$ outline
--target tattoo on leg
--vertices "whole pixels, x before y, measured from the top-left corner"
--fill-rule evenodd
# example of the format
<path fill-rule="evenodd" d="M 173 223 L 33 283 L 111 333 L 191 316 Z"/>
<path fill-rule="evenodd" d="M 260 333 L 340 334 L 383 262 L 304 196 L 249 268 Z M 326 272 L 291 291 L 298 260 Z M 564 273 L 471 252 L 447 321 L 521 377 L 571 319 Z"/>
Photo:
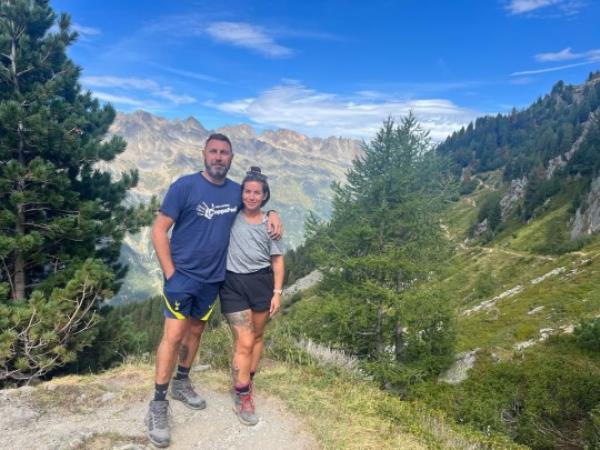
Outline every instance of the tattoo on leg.
<path fill-rule="evenodd" d="M 179 361 L 183 363 L 187 358 L 189 353 L 189 349 L 187 345 L 183 344 L 182 344 L 180 348 L 179 355 Z"/>
<path fill-rule="evenodd" d="M 225 314 L 228 322 L 232 328 L 238 327 L 245 328 L 253 331 L 254 327 L 251 310 L 245 310 L 238 312 Z"/>
<path fill-rule="evenodd" d="M 231 369 L 231 374 L 234 387 L 235 386 L 239 384 L 239 368 L 234 364 L 232 364 Z"/>

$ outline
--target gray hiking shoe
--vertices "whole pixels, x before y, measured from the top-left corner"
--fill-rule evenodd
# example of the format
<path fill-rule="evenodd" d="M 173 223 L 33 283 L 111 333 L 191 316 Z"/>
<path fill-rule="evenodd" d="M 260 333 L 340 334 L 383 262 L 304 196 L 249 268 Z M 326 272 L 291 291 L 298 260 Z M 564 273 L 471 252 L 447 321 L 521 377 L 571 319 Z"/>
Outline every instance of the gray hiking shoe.
<path fill-rule="evenodd" d="M 234 399 L 234 410 L 240 421 L 244 424 L 250 426 L 256 425 L 259 421 L 259 418 L 256 414 L 255 407 L 251 392 L 246 393 L 248 394 L 235 394 Z"/>
<path fill-rule="evenodd" d="M 168 417 L 169 401 L 158 401 L 152 400 L 149 405 L 149 409 L 145 419 L 145 422 L 148 428 L 147 435 L 152 444 L 158 447 L 167 447 L 170 443 L 170 431 L 168 421 Z"/>
<path fill-rule="evenodd" d="M 206 401 L 195 392 L 190 379 L 187 378 L 182 380 L 177 380 L 173 379 L 171 383 L 171 395 L 173 399 L 181 401 L 189 408 L 198 410 L 206 408 Z"/>

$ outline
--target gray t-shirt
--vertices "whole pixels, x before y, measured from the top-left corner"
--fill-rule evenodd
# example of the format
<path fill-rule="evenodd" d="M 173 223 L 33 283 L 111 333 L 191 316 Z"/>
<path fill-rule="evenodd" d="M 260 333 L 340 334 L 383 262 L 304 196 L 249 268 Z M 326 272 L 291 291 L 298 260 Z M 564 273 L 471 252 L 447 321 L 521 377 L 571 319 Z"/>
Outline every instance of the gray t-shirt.
<path fill-rule="evenodd" d="M 269 236 L 267 229 L 266 215 L 263 215 L 263 223 L 255 224 L 248 223 L 245 219 L 243 213 L 239 212 L 232 227 L 228 251 L 227 264 L 227 270 L 236 273 L 251 273 L 271 265 L 271 255 L 283 255 L 283 245 L 281 241 L 276 241 Z"/>

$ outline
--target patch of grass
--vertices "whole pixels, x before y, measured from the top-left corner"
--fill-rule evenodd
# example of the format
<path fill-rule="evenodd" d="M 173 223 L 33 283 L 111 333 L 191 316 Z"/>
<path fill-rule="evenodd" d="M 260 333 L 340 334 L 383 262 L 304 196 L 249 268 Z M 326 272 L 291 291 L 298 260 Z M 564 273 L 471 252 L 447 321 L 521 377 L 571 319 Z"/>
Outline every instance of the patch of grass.
<path fill-rule="evenodd" d="M 458 346 L 460 350 L 467 350 L 477 347 L 502 347 L 509 350 L 516 342 L 539 338 L 539 330 L 543 328 L 552 328 L 557 331 L 561 326 L 573 325 L 583 318 L 592 318 L 600 313 L 600 286 L 597 282 L 600 271 L 600 259 L 596 259 L 584 266 L 578 266 L 574 257 L 555 262 L 551 265 L 543 264 L 543 271 L 526 265 L 519 266 L 521 276 L 513 281 L 513 287 L 520 283 L 523 287 L 523 291 L 515 296 L 506 298 L 496 303 L 492 309 L 480 311 L 469 316 L 458 316 Z M 531 280 L 550 271 L 552 266 L 565 267 L 564 273 L 550 277 L 535 285 L 531 284 Z M 527 314 L 537 306 L 545 306 L 542 310 L 535 314 Z"/>
<path fill-rule="evenodd" d="M 145 399 L 152 392 L 153 378 L 146 364 L 128 363 L 117 368 L 94 376 L 86 375 L 73 375 L 56 378 L 42 385 L 33 392 L 32 400 L 37 410 L 46 411 L 61 409 L 73 413 L 84 413 L 92 410 L 102 403 L 102 399 L 106 394 L 123 399 Z"/>
<path fill-rule="evenodd" d="M 430 410 L 420 403 L 403 401 L 396 396 L 382 391 L 368 382 L 363 381 L 348 373 L 318 367 L 306 368 L 280 365 L 261 373 L 256 389 L 263 388 L 287 401 L 291 408 L 307 419 L 311 428 L 326 448 L 346 449 L 361 448 L 395 449 L 404 448 L 517 448 L 504 439 L 487 437 L 462 427 L 458 429 L 440 413 Z"/>
<path fill-rule="evenodd" d="M 538 249 L 544 247 L 547 238 L 546 231 L 549 226 L 554 222 L 560 221 L 567 215 L 568 205 L 564 205 L 561 207 L 553 210 L 531 221 L 527 224 L 523 225 L 517 230 L 510 230 L 517 235 L 508 242 L 508 247 L 515 250 L 530 252 L 534 252 Z"/>

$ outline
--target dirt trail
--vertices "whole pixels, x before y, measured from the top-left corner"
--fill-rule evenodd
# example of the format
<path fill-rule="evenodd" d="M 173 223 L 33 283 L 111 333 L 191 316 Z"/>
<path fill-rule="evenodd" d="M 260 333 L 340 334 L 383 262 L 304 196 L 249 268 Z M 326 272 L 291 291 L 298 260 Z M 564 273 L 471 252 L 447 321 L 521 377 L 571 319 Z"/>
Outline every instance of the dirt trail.
<path fill-rule="evenodd" d="M 147 367 L 129 367 L 97 376 L 60 378 L 37 386 L 0 391 L 0 449 L 52 449 L 98 449 L 141 450 L 153 448 L 145 436 L 143 421 L 151 391 L 151 373 Z M 301 421 L 288 412 L 280 400 L 256 393 L 257 410 L 261 418 L 259 424 L 253 427 L 242 425 L 234 414 L 230 394 L 200 387 L 199 391 L 206 397 L 208 406 L 205 410 L 195 411 L 188 409 L 179 402 L 171 401 L 172 419 L 172 445 L 168 448 L 177 450 L 202 449 L 319 449 L 315 440 L 305 429 Z"/>

